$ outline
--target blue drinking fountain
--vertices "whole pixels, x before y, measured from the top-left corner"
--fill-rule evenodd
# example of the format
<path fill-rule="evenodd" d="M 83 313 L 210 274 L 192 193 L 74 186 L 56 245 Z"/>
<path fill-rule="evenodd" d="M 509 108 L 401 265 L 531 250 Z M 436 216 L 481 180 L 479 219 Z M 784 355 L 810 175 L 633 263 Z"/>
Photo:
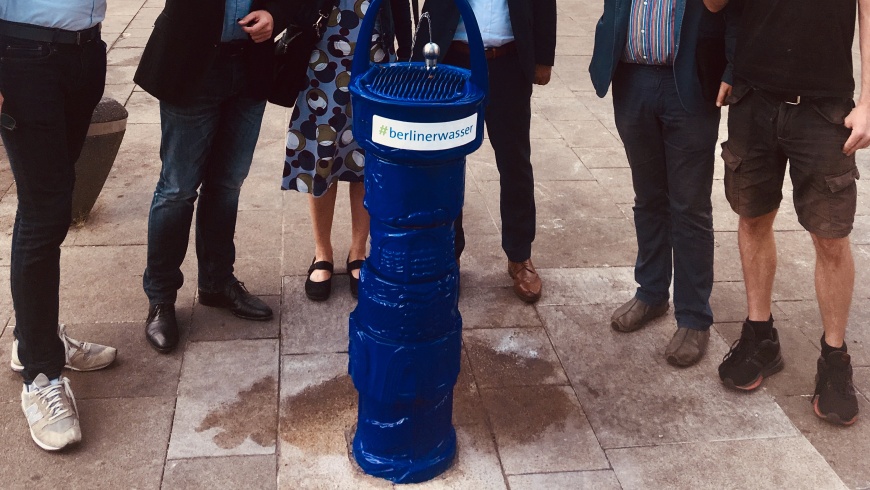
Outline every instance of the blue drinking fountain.
<path fill-rule="evenodd" d="M 353 456 L 366 473 L 400 483 L 413 483 L 431 479 L 449 468 L 456 453 L 456 435 L 452 424 L 453 390 L 460 369 L 461 319 L 458 309 L 459 272 L 454 256 L 454 221 L 462 211 L 465 183 L 465 158 L 482 144 L 488 83 L 487 65 L 478 25 L 467 0 L 456 0 L 467 30 L 471 49 L 471 70 L 437 63 L 438 47 L 430 42 L 424 50 L 426 61 L 371 64 L 369 58 L 374 22 L 382 0 L 373 0 L 363 21 L 353 59 L 351 85 L 354 138 L 365 151 L 365 205 L 371 217 L 371 251 L 362 268 L 358 304 L 349 319 L 349 372 L 359 395 L 358 421 L 353 442 Z"/>

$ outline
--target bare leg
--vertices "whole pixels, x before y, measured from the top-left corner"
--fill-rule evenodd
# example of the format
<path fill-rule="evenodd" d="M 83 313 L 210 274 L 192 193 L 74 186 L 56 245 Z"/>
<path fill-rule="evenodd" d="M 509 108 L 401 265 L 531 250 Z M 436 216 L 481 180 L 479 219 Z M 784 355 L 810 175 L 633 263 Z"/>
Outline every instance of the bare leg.
<path fill-rule="evenodd" d="M 843 345 L 854 286 L 855 272 L 854 262 L 848 237 L 835 239 L 822 238 L 811 233 L 816 252 L 815 287 L 824 329 L 825 341 L 830 347 L 838 347 Z"/>
<path fill-rule="evenodd" d="M 352 221 L 352 240 L 349 252 L 349 261 L 364 259 L 366 255 L 369 232 L 370 219 L 368 213 L 363 204 L 364 194 L 365 194 L 364 183 L 350 183 L 349 188 L 349 192 Z M 359 278 L 359 271 L 358 269 L 351 272 L 355 278 Z"/>
<path fill-rule="evenodd" d="M 767 321 L 771 315 L 772 289 L 777 265 L 776 246 L 773 230 L 773 223 L 777 212 L 776 210 L 765 215 L 754 218 L 739 217 L 738 240 L 749 311 L 749 319 L 755 321 Z"/>
<path fill-rule="evenodd" d="M 313 231 L 313 236 L 315 244 L 315 261 L 326 261 L 334 263 L 333 250 L 331 239 L 331 235 L 338 185 L 333 183 L 323 196 L 315 198 L 313 195 L 309 195 L 309 207 Z M 316 270 L 310 275 L 313 282 L 321 282 L 327 280 L 331 275 L 328 271 Z"/>

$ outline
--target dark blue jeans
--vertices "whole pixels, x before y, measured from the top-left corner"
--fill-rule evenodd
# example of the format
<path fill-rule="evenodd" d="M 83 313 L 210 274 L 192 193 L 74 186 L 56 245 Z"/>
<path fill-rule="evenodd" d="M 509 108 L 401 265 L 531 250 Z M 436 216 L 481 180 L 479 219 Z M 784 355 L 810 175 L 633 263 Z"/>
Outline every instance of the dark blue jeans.
<path fill-rule="evenodd" d="M 75 178 L 75 163 L 81 152 L 93 112 L 103 93 L 106 69 L 106 45 L 99 39 L 80 46 L 45 43 L 4 38 L 0 42 L 0 91 L 4 98 L 0 120 L 0 131 L 16 183 L 18 202 L 12 237 L 10 279 L 16 319 L 15 337 L 19 340 L 19 356 L 24 368 L 23 375 L 25 382 L 31 382 L 40 372 L 51 378 L 59 377 L 65 363 L 64 347 L 57 335 L 59 307 L 60 247 L 66 236 L 71 218 L 72 195 Z"/>
<path fill-rule="evenodd" d="M 183 105 L 160 102 L 162 134 L 160 155 L 163 165 L 150 210 L 148 232 L 147 267 L 143 277 L 143 286 L 151 304 L 173 303 L 184 279 L 180 267 L 186 254 L 195 201 L 200 198 L 196 210 L 196 249 L 198 261 L 198 285 L 201 290 L 215 292 L 236 281 L 232 271 L 235 258 L 234 237 L 240 189 L 249 171 L 259 133 L 266 102 L 245 96 L 245 64 L 242 57 L 220 56 L 209 70 L 197 96 Z"/>
<path fill-rule="evenodd" d="M 681 104 L 671 68 L 621 63 L 613 80 L 613 96 L 616 126 L 625 147 L 631 169 L 635 196 L 634 215 L 638 246 L 635 274 L 638 299 L 649 304 L 659 304 L 668 300 L 672 273 L 674 281 L 674 308 L 678 326 L 701 330 L 707 330 L 713 321 L 709 300 L 713 282 L 714 241 L 711 197 L 715 151 L 720 115 L 719 110 L 711 106 L 708 112 L 693 114 L 687 113 Z"/>

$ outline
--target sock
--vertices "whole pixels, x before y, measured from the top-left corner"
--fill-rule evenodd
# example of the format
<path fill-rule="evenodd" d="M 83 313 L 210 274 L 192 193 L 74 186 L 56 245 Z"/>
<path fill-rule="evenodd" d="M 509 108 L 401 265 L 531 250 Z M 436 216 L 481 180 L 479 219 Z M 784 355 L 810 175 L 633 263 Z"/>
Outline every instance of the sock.
<path fill-rule="evenodd" d="M 26 392 L 36 391 L 38 389 L 31 383 L 26 383 L 25 381 L 24 386 L 25 393 Z M 58 378 L 50 379 L 50 385 L 57 385 L 61 383 L 59 376 Z"/>
<path fill-rule="evenodd" d="M 829 346 L 826 342 L 823 334 L 820 341 L 821 344 L 822 356 L 827 357 L 831 352 L 838 351 L 847 352 L 846 344 L 844 339 L 843 345 L 839 347 L 835 347 Z"/>
<path fill-rule="evenodd" d="M 771 314 L 769 320 L 765 321 L 755 321 L 746 319 L 746 323 L 750 325 L 758 339 L 772 339 L 773 322 L 774 320 Z"/>

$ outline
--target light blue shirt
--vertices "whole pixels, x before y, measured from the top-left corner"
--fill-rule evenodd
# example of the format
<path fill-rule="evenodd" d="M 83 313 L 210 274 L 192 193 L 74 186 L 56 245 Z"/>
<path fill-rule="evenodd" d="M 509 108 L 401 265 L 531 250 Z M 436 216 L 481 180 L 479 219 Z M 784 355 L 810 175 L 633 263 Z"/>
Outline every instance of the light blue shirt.
<path fill-rule="evenodd" d="M 506 44 L 514 40 L 507 0 L 468 0 L 471 6 L 479 25 L 484 45 L 487 48 L 498 47 Z M 467 43 L 468 38 L 464 22 L 461 20 L 453 39 Z"/>
<path fill-rule="evenodd" d="M 241 25 L 238 24 L 238 19 L 243 18 L 251 12 L 252 0 L 226 0 L 225 12 L 221 42 L 227 42 L 235 40 L 246 40 L 250 39 L 249 35 L 243 30 Z"/>
<path fill-rule="evenodd" d="M 57 28 L 72 31 L 79 31 L 93 27 L 104 20 L 106 12 L 106 0 L 0 0 L 0 19 L 8 21 L 34 25 L 51 28 Z"/>

